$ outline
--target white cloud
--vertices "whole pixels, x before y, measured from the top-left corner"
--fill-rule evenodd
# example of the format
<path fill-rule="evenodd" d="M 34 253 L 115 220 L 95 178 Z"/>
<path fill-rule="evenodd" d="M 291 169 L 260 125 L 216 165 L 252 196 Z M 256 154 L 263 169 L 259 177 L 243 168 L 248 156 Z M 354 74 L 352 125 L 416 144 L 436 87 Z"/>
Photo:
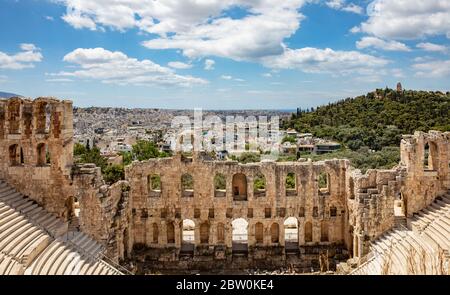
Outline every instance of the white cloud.
<path fill-rule="evenodd" d="M 421 49 L 425 51 L 436 52 L 446 53 L 448 51 L 448 47 L 444 46 L 445 45 L 440 45 L 427 42 L 423 43 L 421 43 L 417 44 L 417 48 Z"/>
<path fill-rule="evenodd" d="M 18 70 L 26 68 L 33 68 L 35 65 L 35 63 L 42 61 L 43 57 L 40 51 L 40 48 L 37 48 L 34 44 L 24 43 L 20 45 L 21 51 L 17 53 L 12 55 L 8 55 L 8 54 L 0 51 L 0 69 L 7 69 Z"/>
<path fill-rule="evenodd" d="M 387 41 L 374 37 L 363 37 L 361 40 L 356 42 L 356 47 L 359 49 L 363 49 L 371 47 L 378 49 L 389 51 L 412 51 L 409 47 L 402 43 L 395 41 Z"/>
<path fill-rule="evenodd" d="M 270 73 L 263 73 L 262 76 L 266 78 L 271 78 L 272 76 L 272 74 Z"/>
<path fill-rule="evenodd" d="M 54 21 L 54 18 L 51 16 L 45 16 L 45 19 L 49 21 Z"/>
<path fill-rule="evenodd" d="M 129 57 L 123 53 L 118 51 L 113 52 L 100 48 L 95 48 L 89 49 L 79 48 L 65 55 L 63 60 L 76 65 L 80 68 L 74 71 L 62 71 L 58 73 L 51 73 L 50 76 L 61 78 L 77 78 L 89 80 L 99 80 L 105 83 L 124 85 L 130 84 L 137 85 L 164 85 L 191 86 L 195 84 L 207 84 L 206 80 L 190 76 L 184 76 L 176 74 L 172 69 L 161 66 L 147 59 L 141 60 Z"/>
<path fill-rule="evenodd" d="M 276 2 L 269 0 L 212 0 L 208 1 L 188 0 L 184 1 L 166 0 L 157 1 L 151 0 L 125 0 L 112 2 L 108 0 L 59 0 L 68 7 L 63 19 L 75 28 L 87 28 L 95 31 L 99 26 L 120 30 L 136 28 L 144 32 L 155 34 L 156 38 L 143 42 L 144 46 L 154 49 L 181 49 L 184 55 L 191 58 L 208 56 L 218 56 L 230 58 L 237 60 L 252 60 L 265 56 L 283 53 L 283 40 L 296 32 L 304 16 L 298 11 L 307 0 L 288 0 L 281 2 Z M 239 7 L 247 13 L 241 18 L 233 18 L 227 15 L 226 11 L 235 7 Z"/>
<path fill-rule="evenodd" d="M 369 16 L 368 20 L 360 25 L 359 31 L 366 33 L 385 39 L 414 39 L 438 35 L 446 35 L 450 38 L 450 1 L 446 0 L 375 0 L 369 4 L 367 11 Z M 351 31 L 357 31 L 357 28 Z"/>
<path fill-rule="evenodd" d="M 221 79 L 226 80 L 232 80 L 238 82 L 245 82 L 245 80 L 240 78 L 236 78 L 230 75 L 223 75 L 222 74 Z"/>
<path fill-rule="evenodd" d="M 416 70 L 416 76 L 423 77 L 428 78 L 426 77 L 433 78 L 440 78 L 450 76 L 450 60 L 436 60 L 432 61 L 414 64 L 412 68 Z"/>
<path fill-rule="evenodd" d="M 363 8 L 360 6 L 353 3 L 347 4 L 345 0 L 330 0 L 325 3 L 328 7 L 336 10 L 340 10 L 348 12 L 350 12 L 358 14 L 362 14 L 363 12 Z"/>
<path fill-rule="evenodd" d="M 96 30 L 97 28 L 96 23 L 89 17 L 85 16 L 80 13 L 76 12 L 70 12 L 72 13 L 68 13 L 63 16 L 62 17 L 63 20 L 68 23 L 72 26 L 77 29 L 80 29 L 87 28 L 91 30 Z"/>
<path fill-rule="evenodd" d="M 204 69 L 207 70 L 214 70 L 215 61 L 211 59 L 206 59 L 204 65 Z"/>
<path fill-rule="evenodd" d="M 192 64 L 189 64 L 181 62 L 173 61 L 175 62 L 170 62 L 169 61 L 168 66 L 175 69 L 188 69 L 192 68 Z"/>
<path fill-rule="evenodd" d="M 281 69 L 296 69 L 308 73 L 327 73 L 335 75 L 348 75 L 353 73 L 357 73 L 363 75 L 372 75 L 375 69 L 379 69 L 387 65 L 389 61 L 384 59 L 354 51 L 335 51 L 329 48 L 323 49 L 311 48 L 310 47 L 299 49 L 286 49 L 283 55 L 267 58 L 263 60 L 264 65 L 270 68 Z"/>
<path fill-rule="evenodd" d="M 50 79 L 46 79 L 45 81 L 47 82 L 54 83 L 62 83 L 73 82 L 73 80 L 72 79 L 64 78 L 54 78 Z"/>

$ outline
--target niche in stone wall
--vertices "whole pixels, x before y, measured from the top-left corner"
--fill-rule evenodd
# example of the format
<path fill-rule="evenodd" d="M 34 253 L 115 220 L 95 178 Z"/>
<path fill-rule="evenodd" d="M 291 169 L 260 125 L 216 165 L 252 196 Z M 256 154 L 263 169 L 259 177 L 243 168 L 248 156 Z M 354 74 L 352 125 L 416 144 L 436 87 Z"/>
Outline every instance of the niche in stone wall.
<path fill-rule="evenodd" d="M 152 243 L 157 244 L 159 243 L 159 228 L 157 223 L 153 223 L 152 226 Z"/>
<path fill-rule="evenodd" d="M 255 239 L 257 244 L 263 244 L 264 240 L 264 231 L 263 224 L 261 222 L 257 222 L 255 225 Z"/>
<path fill-rule="evenodd" d="M 424 147 L 424 158 L 423 169 L 426 171 L 437 171 L 439 166 L 439 153 L 437 144 L 433 142 L 427 142 Z"/>
<path fill-rule="evenodd" d="M 322 221 L 321 224 L 321 242 L 328 242 L 329 240 L 329 236 L 328 232 L 329 230 L 329 226 L 327 221 Z"/>
<path fill-rule="evenodd" d="M 218 223 L 217 226 L 217 243 L 222 244 L 225 242 L 225 227 L 223 223 Z"/>
<path fill-rule="evenodd" d="M 241 173 L 240 173 L 233 175 L 232 183 L 233 191 L 233 200 L 236 201 L 246 201 L 247 199 L 247 179 L 245 175 Z"/>
<path fill-rule="evenodd" d="M 166 231 L 167 237 L 167 243 L 170 244 L 174 244 L 175 242 L 175 228 L 173 222 L 168 222 L 166 227 L 167 233 Z"/>
<path fill-rule="evenodd" d="M 279 224 L 277 223 L 273 223 L 271 226 L 270 230 L 271 236 L 271 243 L 279 243 Z"/>
<path fill-rule="evenodd" d="M 305 238 L 305 242 L 312 242 L 313 239 L 312 234 L 312 223 L 308 221 L 308 222 L 305 223 L 304 228 L 305 226 L 304 232 Z"/>
<path fill-rule="evenodd" d="M 14 144 L 9 147 L 9 158 L 10 166 L 19 166 L 24 164 L 24 155 L 23 150 L 18 144 Z"/>
<path fill-rule="evenodd" d="M 200 243 L 203 244 L 208 244 L 209 242 L 209 235 L 210 227 L 208 222 L 203 222 L 200 226 Z"/>

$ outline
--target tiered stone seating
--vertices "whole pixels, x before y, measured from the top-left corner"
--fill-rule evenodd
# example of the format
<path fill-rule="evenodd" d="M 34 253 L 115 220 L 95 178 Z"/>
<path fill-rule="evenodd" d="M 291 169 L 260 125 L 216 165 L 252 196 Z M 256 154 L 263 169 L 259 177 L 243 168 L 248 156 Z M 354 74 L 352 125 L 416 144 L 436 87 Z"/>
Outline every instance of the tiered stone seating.
<path fill-rule="evenodd" d="M 442 274 L 442 263 L 450 263 L 450 258 L 448 254 L 450 249 L 450 193 L 437 198 L 430 206 L 414 215 L 414 217 L 410 220 L 412 229 L 402 228 L 396 228 L 384 234 L 371 244 L 371 252 L 369 260 L 356 269 L 350 274 L 359 275 L 396 274 L 396 275 L 419 274 Z M 386 260 L 391 264 L 386 268 Z M 444 268 L 448 268 L 448 264 Z"/>
<path fill-rule="evenodd" d="M 27 274 L 52 275 L 77 274 L 91 274 L 106 275 L 121 274 L 117 269 L 99 258 L 103 251 L 102 246 L 83 232 L 74 232 L 70 239 L 67 238 L 67 223 L 47 212 L 33 201 L 17 192 L 7 184 L 0 180 L 0 274 L 12 274 L 16 275 Z"/>

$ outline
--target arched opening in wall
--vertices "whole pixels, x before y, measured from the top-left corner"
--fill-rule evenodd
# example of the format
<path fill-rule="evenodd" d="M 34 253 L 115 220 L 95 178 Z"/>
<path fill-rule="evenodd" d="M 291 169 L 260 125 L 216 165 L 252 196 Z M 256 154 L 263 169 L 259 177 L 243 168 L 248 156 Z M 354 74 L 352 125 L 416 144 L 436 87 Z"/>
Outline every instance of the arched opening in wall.
<path fill-rule="evenodd" d="M 245 175 L 241 173 L 239 173 L 234 175 L 232 180 L 233 194 L 233 200 L 236 201 L 246 201 L 247 199 L 247 180 Z"/>
<path fill-rule="evenodd" d="M 214 178 L 214 185 L 215 193 L 215 197 L 225 197 L 226 195 L 226 179 L 224 175 L 222 174 L 216 174 Z"/>
<path fill-rule="evenodd" d="M 424 170 L 427 171 L 437 171 L 439 166 L 439 161 L 438 154 L 439 156 L 438 148 L 437 144 L 433 142 L 428 142 L 425 144 L 424 151 Z"/>
<path fill-rule="evenodd" d="M 224 244 L 225 242 L 225 227 L 223 223 L 218 223 L 217 226 L 217 243 L 220 244 Z"/>
<path fill-rule="evenodd" d="M 158 244 L 159 242 L 159 228 L 157 223 L 153 223 L 152 226 L 152 243 L 154 244 Z"/>
<path fill-rule="evenodd" d="M 264 231 L 263 224 L 261 222 L 257 222 L 255 225 L 255 239 L 257 244 L 263 244 L 264 242 Z"/>
<path fill-rule="evenodd" d="M 354 186 L 354 182 L 353 178 L 350 178 L 349 181 L 349 195 L 351 200 L 354 200 L 355 198 Z"/>
<path fill-rule="evenodd" d="M 81 216 L 80 215 L 80 206 L 78 198 L 74 197 L 74 215 L 77 217 Z"/>
<path fill-rule="evenodd" d="M 323 172 L 319 174 L 318 179 L 318 185 L 319 193 L 324 194 L 330 193 L 329 192 L 329 185 L 330 177 L 328 173 Z"/>
<path fill-rule="evenodd" d="M 19 162 L 20 165 L 24 165 L 25 161 L 24 158 L 24 154 L 23 149 L 24 148 L 20 147 Z"/>
<path fill-rule="evenodd" d="M 68 221 L 72 221 L 72 219 L 75 215 L 75 198 L 72 196 L 71 196 L 67 198 L 65 202 L 65 211 L 64 216 Z"/>
<path fill-rule="evenodd" d="M 50 154 L 48 150 L 48 146 L 44 143 L 40 143 L 37 147 L 37 166 L 45 166 L 50 164 Z"/>
<path fill-rule="evenodd" d="M 431 170 L 430 167 L 430 160 L 429 162 L 430 150 L 429 143 L 426 143 L 424 147 L 424 160 L 423 164 L 425 172 L 426 171 Z"/>
<path fill-rule="evenodd" d="M 400 193 L 398 193 L 394 201 L 394 216 L 397 217 L 405 217 L 405 206 L 402 194 Z"/>
<path fill-rule="evenodd" d="M 261 197 L 265 197 L 266 195 L 266 180 L 264 175 L 260 173 L 258 173 L 254 178 L 254 182 L 253 186 L 254 190 L 254 195 L 256 198 Z"/>
<path fill-rule="evenodd" d="M 192 252 L 194 251 L 195 243 L 195 223 L 194 221 L 189 219 L 185 219 L 182 223 L 182 240 L 181 251 L 184 252 Z"/>
<path fill-rule="evenodd" d="M 21 102 L 17 100 L 14 100 L 9 102 L 8 107 L 8 113 L 9 129 L 9 133 L 12 134 L 20 134 L 20 116 Z"/>
<path fill-rule="evenodd" d="M 321 242 L 328 242 L 329 240 L 329 226 L 327 221 L 322 221 L 321 224 Z"/>
<path fill-rule="evenodd" d="M 123 243 L 124 257 L 128 257 L 129 255 L 128 251 L 129 237 L 128 229 L 125 229 L 123 232 Z"/>
<path fill-rule="evenodd" d="M 200 243 L 203 244 L 209 244 L 209 235 L 210 227 L 208 222 L 203 222 L 200 226 Z"/>
<path fill-rule="evenodd" d="M 233 253 L 247 253 L 248 249 L 248 223 L 245 219 L 241 218 L 233 220 L 232 225 L 232 249 Z"/>
<path fill-rule="evenodd" d="M 297 185 L 296 174 L 291 172 L 287 174 L 285 182 L 286 192 L 286 196 L 297 196 Z"/>
<path fill-rule="evenodd" d="M 297 251 L 298 249 L 298 222 L 297 218 L 293 217 L 288 217 L 284 222 L 284 231 L 285 247 L 286 251 Z"/>
<path fill-rule="evenodd" d="M 19 147 L 17 144 L 16 144 L 9 146 L 9 158 L 10 166 L 19 166 L 22 158 Z"/>
<path fill-rule="evenodd" d="M 167 243 L 170 244 L 174 244 L 175 242 L 175 227 L 173 222 L 169 222 L 168 221 L 166 230 L 167 238 Z"/>
<path fill-rule="evenodd" d="M 52 109 L 52 105 L 49 103 L 47 103 L 45 107 L 45 133 L 49 133 L 50 132 L 52 116 L 51 117 Z"/>
<path fill-rule="evenodd" d="M 160 197 L 161 195 L 161 180 L 160 175 L 157 174 L 147 175 L 147 181 L 148 193 L 150 197 Z"/>
<path fill-rule="evenodd" d="M 354 239 L 354 228 L 351 224 L 349 227 L 349 233 L 350 237 L 349 242 L 349 250 L 351 257 L 349 258 L 353 258 L 355 255 L 353 247 Z"/>
<path fill-rule="evenodd" d="M 306 243 L 311 242 L 313 241 L 312 228 L 312 223 L 308 221 L 309 222 L 306 222 L 304 227 L 305 227 L 304 233 L 305 237 L 305 241 Z"/>
<path fill-rule="evenodd" d="M 271 243 L 279 243 L 279 227 L 278 223 L 273 223 L 271 226 L 270 230 L 271 238 Z"/>
<path fill-rule="evenodd" d="M 181 178 L 182 196 L 185 197 L 193 197 L 194 195 L 194 182 L 193 177 L 189 174 L 183 174 Z"/>

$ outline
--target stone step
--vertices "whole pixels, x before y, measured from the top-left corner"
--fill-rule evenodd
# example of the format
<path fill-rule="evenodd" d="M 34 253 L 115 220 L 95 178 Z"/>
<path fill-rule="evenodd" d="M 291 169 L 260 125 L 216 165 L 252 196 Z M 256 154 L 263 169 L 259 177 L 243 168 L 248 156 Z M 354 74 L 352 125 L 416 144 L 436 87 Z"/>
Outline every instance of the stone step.
<path fill-rule="evenodd" d="M 55 251 L 61 247 L 61 245 L 58 241 L 54 240 L 39 257 L 32 267 L 32 274 L 38 275 L 39 274 L 47 274 L 43 272 L 44 265 L 45 266 L 49 259 Z"/>

